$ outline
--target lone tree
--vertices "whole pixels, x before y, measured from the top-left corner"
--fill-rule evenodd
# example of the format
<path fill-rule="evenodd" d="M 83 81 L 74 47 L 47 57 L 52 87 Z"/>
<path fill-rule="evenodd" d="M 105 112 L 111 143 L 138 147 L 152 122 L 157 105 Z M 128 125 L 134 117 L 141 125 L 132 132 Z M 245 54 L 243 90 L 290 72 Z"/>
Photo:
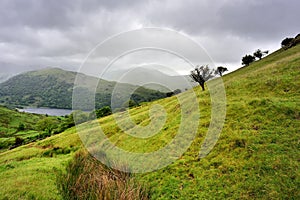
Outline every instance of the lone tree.
<path fill-rule="evenodd" d="M 213 78 L 215 73 L 215 70 L 208 67 L 208 65 L 204 66 L 198 66 L 193 70 L 190 73 L 190 77 L 191 77 L 193 81 L 197 82 L 201 86 L 203 91 L 205 90 L 204 83 L 211 78 Z"/>
<path fill-rule="evenodd" d="M 217 68 L 216 73 L 218 73 L 221 77 L 225 71 L 227 71 L 229 70 L 225 67 L 220 66 L 218 67 Z"/>
<path fill-rule="evenodd" d="M 262 51 L 259 49 L 258 49 L 252 54 L 256 57 L 260 59 L 259 60 L 261 60 L 261 58 L 265 55 L 269 53 L 268 49 L 267 51 Z"/>
<path fill-rule="evenodd" d="M 247 66 L 254 61 L 255 61 L 255 57 L 251 55 L 245 55 L 242 59 L 242 64 L 246 66 Z"/>

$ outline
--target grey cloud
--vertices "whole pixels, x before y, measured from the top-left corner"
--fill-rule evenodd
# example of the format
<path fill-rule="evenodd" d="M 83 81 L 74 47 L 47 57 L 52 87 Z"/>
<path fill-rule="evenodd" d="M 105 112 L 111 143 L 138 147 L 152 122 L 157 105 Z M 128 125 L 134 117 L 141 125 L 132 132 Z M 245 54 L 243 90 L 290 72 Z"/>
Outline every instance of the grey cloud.
<path fill-rule="evenodd" d="M 124 6 L 130 6 L 124 2 L 119 4 L 113 5 L 113 1 L 106 5 L 101 3 L 107 3 L 104 1 L 82 1 L 78 0 L 74 1 L 41 1 L 30 0 L 26 1 L 4 1 L 0 2 L 1 15 L 0 20 L 1 31 L 0 32 L 0 42 L 1 60 L 14 63 L 20 62 L 25 66 L 31 63 L 26 61 L 32 59 L 32 65 L 39 64 L 35 61 L 40 61 L 39 65 L 50 65 L 55 63 L 59 66 L 64 66 L 68 63 L 72 63 L 79 67 L 80 63 L 78 58 L 84 58 L 94 46 L 112 34 L 128 29 L 132 22 L 130 16 L 126 15 L 126 11 L 120 10 L 117 13 L 111 12 L 111 8 L 120 9 Z M 66 62 L 67 59 L 73 60 L 72 56 L 78 56 L 75 62 Z M 61 63 L 51 61 L 51 59 L 65 61 Z M 124 13 L 124 17 L 120 18 Z"/>
<path fill-rule="evenodd" d="M 258 48 L 274 50 L 280 46 L 280 40 L 286 37 L 294 37 L 299 31 L 299 21 L 300 15 L 298 11 L 300 4 L 298 0 L 283 1 L 279 0 L 267 0 L 263 1 L 257 0 L 205 0 L 201 1 L 193 0 L 167 0 L 163 1 L 153 0 L 149 1 L 129 0 L 113 0 L 109 1 L 103 0 L 68 0 L 64 1 L 56 0 L 28 0 L 24 1 L 12 0 L 0 0 L 0 62 L 9 63 L 18 72 L 23 64 L 23 69 L 47 66 L 59 66 L 70 69 L 78 68 L 91 49 L 100 42 L 113 35 L 122 32 L 145 26 L 154 26 L 174 29 L 188 35 L 203 46 L 216 63 L 233 63 L 237 66 L 243 54 L 250 53 Z M 110 56 L 110 52 L 123 49 L 144 38 L 152 36 L 146 34 L 142 36 L 130 38 L 126 41 L 119 41 L 105 51 L 99 60 L 105 60 Z M 170 65 L 176 65 L 176 60 L 166 59 L 164 55 L 160 57 L 155 54 L 148 52 L 138 58 L 129 56 L 124 62 L 120 63 L 120 67 L 143 61 L 148 62 L 148 58 L 154 57 L 163 61 L 169 60 Z M 205 60 L 193 55 L 193 49 L 186 50 L 195 62 L 204 62 Z M 153 40 L 153 44 L 168 42 L 162 37 L 158 37 Z M 181 47 L 176 40 L 168 45 Z"/>
<path fill-rule="evenodd" d="M 174 0 L 176 1 L 155 1 L 147 10 L 146 20 L 150 25 L 157 26 L 167 26 L 176 30 L 183 31 L 188 34 L 202 44 L 215 61 L 221 63 L 235 63 L 235 68 L 239 66 L 242 55 L 248 54 L 258 48 L 267 49 L 273 51 L 280 47 L 281 40 L 286 37 L 293 37 L 299 32 L 300 22 L 299 20 L 300 16 L 298 9 L 300 6 L 300 2 L 296 0 L 285 1 L 277 0 L 265 0 L 267 1 L 254 0 L 250 1 L 246 0 L 214 0 L 210 1 L 206 0 L 202 1 L 191 0 L 187 0 L 183 2 Z"/>
<path fill-rule="evenodd" d="M 22 26 L 36 28 L 63 28 L 72 25 L 72 21 L 70 17 L 68 17 L 70 10 L 69 8 L 72 8 L 72 1 L 48 1 L 30 0 L 26 1 L 10 0 L 2 0 L 1 3 L 0 18 L 0 22 L 1 26 L 6 26 L 10 27 L 17 26 Z"/>
<path fill-rule="evenodd" d="M 135 4 L 139 5 L 142 1 L 124 0 L 120 1 L 114 0 L 106 1 L 108 0 L 63 0 L 65 1 L 57 0 L 28 0 L 24 1 L 16 0 L 2 0 L 0 3 L 0 24 L 2 27 L 9 26 L 24 26 L 33 28 L 56 29 L 63 30 L 79 25 L 77 24 L 83 22 L 85 17 L 101 10 L 106 10 L 113 11 L 121 9 L 134 8 Z"/>
<path fill-rule="evenodd" d="M 296 0 L 283 1 L 279 0 L 251 1 L 240 1 L 234 0 L 229 2 L 220 9 L 219 13 L 222 17 L 224 23 L 219 23 L 221 29 L 224 29 L 231 32 L 236 35 L 241 35 L 245 37 L 249 37 L 254 40 L 258 40 L 262 41 L 282 38 L 284 35 L 289 34 L 298 33 L 300 25 L 299 16 L 299 12 L 300 2 Z"/>
<path fill-rule="evenodd" d="M 244 38 L 250 38 L 254 40 L 268 40 L 274 38 L 274 35 L 277 39 L 287 34 L 296 34 L 300 26 L 298 9 L 300 6 L 300 2 L 297 0 L 284 1 L 278 0 L 264 0 L 266 1 L 254 0 L 250 1 L 246 0 L 227 0 L 215 1 L 217 0 L 207 1 L 188 0 L 183 3 L 178 3 L 181 1 L 167 1 L 166 5 L 165 3 L 157 0 L 149 10 L 147 17 L 150 23 L 154 25 L 164 25 L 172 27 L 178 30 L 183 30 L 193 35 L 209 35 L 219 37 L 229 35 L 235 35 Z"/>

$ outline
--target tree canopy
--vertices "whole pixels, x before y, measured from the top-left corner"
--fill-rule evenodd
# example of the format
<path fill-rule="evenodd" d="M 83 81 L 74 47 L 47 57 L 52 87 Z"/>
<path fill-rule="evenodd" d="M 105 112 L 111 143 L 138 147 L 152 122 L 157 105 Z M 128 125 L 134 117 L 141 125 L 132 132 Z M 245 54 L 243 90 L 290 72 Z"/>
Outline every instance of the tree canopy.
<path fill-rule="evenodd" d="M 300 43 L 300 34 L 299 34 L 294 38 L 285 38 L 281 43 L 281 45 L 283 49 L 287 49 L 297 45 Z"/>
<path fill-rule="evenodd" d="M 217 68 L 216 73 L 218 73 L 221 77 L 225 71 L 227 71 L 229 70 L 225 67 L 220 66 L 218 67 Z"/>
<path fill-rule="evenodd" d="M 99 118 L 110 115 L 111 113 L 112 115 L 112 111 L 110 107 L 108 106 L 106 106 L 100 109 L 98 109 L 94 112 L 96 113 L 96 117 Z"/>
<path fill-rule="evenodd" d="M 215 71 L 214 69 L 210 69 L 207 64 L 206 66 L 198 66 L 193 70 L 190 73 L 190 77 L 191 77 L 193 81 L 197 82 L 201 86 L 203 91 L 205 90 L 204 83 L 208 80 L 214 77 Z"/>
<path fill-rule="evenodd" d="M 251 55 L 245 55 L 242 59 L 242 64 L 246 66 L 247 66 L 254 61 L 255 61 L 255 57 Z"/>
<path fill-rule="evenodd" d="M 265 55 L 269 53 L 269 51 L 268 50 L 264 51 L 262 51 L 259 49 L 257 49 L 253 54 L 253 56 L 257 57 L 260 61 L 261 59 L 264 55 Z"/>
<path fill-rule="evenodd" d="M 263 54 L 261 50 L 259 49 L 257 49 L 253 54 L 254 56 L 260 59 L 262 58 Z"/>
<path fill-rule="evenodd" d="M 283 47 L 286 47 L 290 45 L 290 44 L 293 40 L 293 38 L 285 38 L 281 43 L 282 48 Z"/>

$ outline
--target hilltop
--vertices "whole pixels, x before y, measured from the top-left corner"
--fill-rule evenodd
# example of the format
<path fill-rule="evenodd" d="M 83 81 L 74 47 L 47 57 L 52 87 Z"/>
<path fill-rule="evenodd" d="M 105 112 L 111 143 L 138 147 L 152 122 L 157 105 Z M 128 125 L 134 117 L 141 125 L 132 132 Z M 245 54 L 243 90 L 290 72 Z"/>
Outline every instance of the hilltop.
<path fill-rule="evenodd" d="M 192 144 L 182 157 L 167 167 L 154 172 L 136 175 L 138 180 L 149 187 L 151 199 L 294 199 L 300 198 L 299 188 L 300 184 L 299 163 L 300 91 L 300 44 L 285 50 L 281 49 L 264 58 L 223 77 L 226 93 L 226 120 L 219 140 L 208 156 L 202 159 L 198 159 L 200 148 L 209 126 L 211 118 L 210 104 L 211 104 L 209 91 L 202 92 L 200 87 L 195 87 L 194 90 L 198 98 L 201 116 L 196 137 Z M 60 199 L 55 183 L 55 170 L 64 169 L 66 162 L 72 158 L 77 148 L 82 148 L 82 144 L 74 127 L 61 134 L 5 152 L 0 154 L 0 180 L 4 183 L 0 190 L 0 194 L 3 198 L 46 199 Z M 168 118 L 161 131 L 156 135 L 148 139 L 136 139 L 126 134 L 118 127 L 113 116 L 109 116 L 80 125 L 77 130 L 83 134 L 93 135 L 95 131 L 94 126 L 100 124 L 104 132 L 114 144 L 121 148 L 135 152 L 149 152 L 159 149 L 169 143 L 179 129 L 181 113 L 177 97 L 173 96 L 140 106 L 130 110 L 131 118 L 138 124 L 145 126 L 151 121 L 148 112 L 152 104 L 159 104 L 165 108 Z M 178 95 L 186 99 L 190 98 L 189 91 Z"/>
<path fill-rule="evenodd" d="M 0 104 L 11 106 L 27 106 L 40 107 L 61 108 L 72 109 L 72 98 L 74 83 L 76 77 L 81 80 L 83 84 L 76 88 L 77 92 L 85 94 L 94 92 L 90 91 L 91 85 L 98 84 L 96 95 L 96 108 L 98 109 L 110 105 L 111 95 L 114 88 L 117 83 L 100 79 L 71 71 L 67 71 L 57 68 L 48 68 L 41 70 L 28 72 L 15 76 L 0 84 Z M 162 98 L 166 96 L 164 93 L 157 91 L 125 83 L 118 83 L 119 87 L 121 87 L 124 94 L 132 90 L 135 90 L 134 95 L 134 99 L 137 103 L 150 101 Z M 90 110 L 94 108 L 89 107 L 85 107 L 82 109 Z M 122 103 L 116 106 L 122 107 Z M 120 97 L 120 99 L 123 99 L 122 93 Z"/>

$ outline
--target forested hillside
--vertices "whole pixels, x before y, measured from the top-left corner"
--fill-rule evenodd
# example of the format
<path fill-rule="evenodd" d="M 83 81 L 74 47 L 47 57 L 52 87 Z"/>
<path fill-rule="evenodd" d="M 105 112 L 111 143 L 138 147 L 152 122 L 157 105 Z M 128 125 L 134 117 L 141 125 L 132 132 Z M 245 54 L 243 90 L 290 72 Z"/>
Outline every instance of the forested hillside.
<path fill-rule="evenodd" d="M 40 107 L 61 108 L 72 109 L 72 95 L 74 86 L 74 82 L 77 74 L 74 72 L 66 71 L 56 68 L 49 68 L 42 70 L 29 72 L 15 76 L 5 82 L 0 84 L 0 104 L 11 106 L 33 106 Z M 83 86 L 76 88 L 76 92 L 85 95 L 90 94 L 94 91 L 90 91 L 90 85 L 98 83 L 96 97 L 96 109 L 111 105 L 111 95 L 116 83 L 93 77 L 80 74 L 77 76 L 84 82 Z M 122 88 L 122 92 L 119 97 L 119 104 L 115 106 L 121 107 L 123 103 L 123 95 L 132 90 L 136 90 L 132 96 L 132 100 L 138 103 L 156 100 L 166 96 L 165 93 L 128 84 L 123 83 L 118 86 Z M 82 109 L 90 110 L 95 109 L 91 107 L 86 107 Z M 85 101 L 80 103 L 84 105 Z"/>

